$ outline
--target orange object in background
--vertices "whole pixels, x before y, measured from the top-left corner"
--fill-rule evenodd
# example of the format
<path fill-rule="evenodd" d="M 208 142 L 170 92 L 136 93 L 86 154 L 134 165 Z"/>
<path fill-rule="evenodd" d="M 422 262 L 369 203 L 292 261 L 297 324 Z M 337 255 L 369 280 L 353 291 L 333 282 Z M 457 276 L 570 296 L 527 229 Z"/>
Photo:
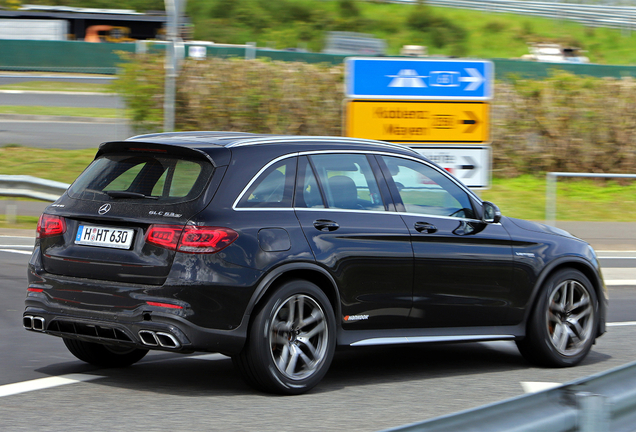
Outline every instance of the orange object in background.
<path fill-rule="evenodd" d="M 87 28 L 84 40 L 86 42 L 92 42 L 96 43 L 105 42 L 112 42 L 116 43 L 121 42 L 131 42 L 135 40 L 127 36 L 130 34 L 130 29 L 127 27 L 104 25 L 94 25 Z M 100 34 L 100 32 L 108 32 L 105 34 Z"/>
<path fill-rule="evenodd" d="M 87 28 L 84 40 L 86 42 L 98 43 L 102 42 L 99 33 L 100 32 L 110 31 L 114 27 L 109 25 L 94 25 Z M 101 36 L 104 37 L 106 36 Z"/>

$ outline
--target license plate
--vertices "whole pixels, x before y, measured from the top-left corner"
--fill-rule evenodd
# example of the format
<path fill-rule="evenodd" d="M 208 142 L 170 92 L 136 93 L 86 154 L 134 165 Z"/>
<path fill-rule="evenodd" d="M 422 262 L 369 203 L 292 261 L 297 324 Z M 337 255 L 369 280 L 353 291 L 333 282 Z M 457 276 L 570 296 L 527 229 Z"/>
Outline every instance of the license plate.
<path fill-rule="evenodd" d="M 80 225 L 78 229 L 75 241 L 75 244 L 124 249 L 129 249 L 132 243 L 134 233 L 134 229 L 126 229 L 109 227 L 85 225 Z"/>

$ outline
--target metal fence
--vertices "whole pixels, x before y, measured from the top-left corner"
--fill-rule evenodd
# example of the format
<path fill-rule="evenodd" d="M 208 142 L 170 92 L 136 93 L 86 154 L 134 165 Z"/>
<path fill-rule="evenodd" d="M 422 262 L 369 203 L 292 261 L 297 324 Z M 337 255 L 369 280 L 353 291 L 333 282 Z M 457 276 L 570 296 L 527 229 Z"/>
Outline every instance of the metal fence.
<path fill-rule="evenodd" d="M 65 183 L 43 179 L 26 175 L 0 175 L 0 196 L 19 197 L 32 198 L 45 201 L 56 201 L 66 190 L 70 185 Z"/>
<path fill-rule="evenodd" d="M 514 398 L 509 400 L 462 412 L 437 418 L 419 423 L 390 429 L 393 432 L 467 432 L 471 431 L 508 432 L 629 432 L 636 430 L 636 363 L 632 363 L 586 378 L 571 382 L 556 388 Z"/>
<path fill-rule="evenodd" d="M 613 174 L 609 173 L 605 174 L 599 173 L 578 173 L 556 172 L 548 172 L 546 176 L 546 203 L 545 220 L 547 225 L 556 226 L 556 215 L 557 205 L 556 201 L 557 191 L 557 181 L 558 177 L 574 177 L 597 178 L 625 178 L 636 179 L 636 174 Z"/>
<path fill-rule="evenodd" d="M 427 5 L 476 10 L 481 11 L 527 15 L 575 21 L 587 26 L 615 28 L 629 30 L 636 29 L 636 8 L 633 1 L 628 4 L 632 6 L 625 6 L 625 1 L 606 1 L 602 4 L 574 3 L 566 3 L 554 1 L 544 1 L 494 0 L 426 0 Z M 390 0 L 396 3 L 413 3 L 413 0 Z"/>

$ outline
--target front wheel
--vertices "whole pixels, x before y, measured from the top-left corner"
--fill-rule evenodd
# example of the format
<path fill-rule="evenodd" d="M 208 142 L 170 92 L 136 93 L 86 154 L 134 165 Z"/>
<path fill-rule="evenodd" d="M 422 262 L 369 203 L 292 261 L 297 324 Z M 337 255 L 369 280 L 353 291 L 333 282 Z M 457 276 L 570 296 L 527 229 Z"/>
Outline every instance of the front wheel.
<path fill-rule="evenodd" d="M 598 302 L 596 294 L 589 280 L 579 271 L 572 269 L 566 269 L 558 272 L 548 278 L 538 299 L 528 324 L 526 338 L 517 342 L 517 346 L 524 357 L 533 363 L 544 366 L 559 367 L 573 366 L 579 363 L 587 356 L 596 337 L 598 317 Z"/>
<path fill-rule="evenodd" d="M 326 295 L 314 284 L 304 280 L 294 280 L 284 284 L 274 292 L 256 315 L 250 329 L 246 345 L 241 353 L 233 357 L 233 362 L 248 384 L 260 390 L 282 394 L 301 394 L 313 388 L 325 375 L 330 365 L 335 349 L 335 319 L 332 307 Z"/>
<path fill-rule="evenodd" d="M 124 367 L 135 363 L 142 359 L 148 352 L 148 350 L 110 345 L 106 345 L 67 338 L 63 338 L 65 345 L 72 354 L 79 359 L 87 363 L 102 367 Z"/>

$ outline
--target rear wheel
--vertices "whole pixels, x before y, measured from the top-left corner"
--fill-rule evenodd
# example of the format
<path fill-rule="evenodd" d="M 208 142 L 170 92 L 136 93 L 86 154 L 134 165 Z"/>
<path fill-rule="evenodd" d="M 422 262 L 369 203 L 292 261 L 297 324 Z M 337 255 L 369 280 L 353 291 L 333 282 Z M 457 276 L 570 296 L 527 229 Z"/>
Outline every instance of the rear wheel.
<path fill-rule="evenodd" d="M 598 314 L 598 303 L 596 294 L 590 282 L 581 272 L 571 269 L 566 269 L 558 272 L 548 278 L 538 299 L 528 325 L 526 338 L 517 342 L 517 346 L 524 357 L 533 363 L 544 366 L 559 367 L 575 366 L 587 356 L 596 337 Z"/>
<path fill-rule="evenodd" d="M 307 281 L 295 280 L 284 284 L 267 300 L 252 322 L 246 345 L 241 353 L 233 357 L 233 362 L 248 383 L 259 390 L 283 394 L 301 394 L 311 389 L 323 378 L 329 367 L 335 348 L 335 320 L 332 307 L 326 295 L 315 285 Z"/>
<path fill-rule="evenodd" d="M 106 345 L 73 339 L 64 338 L 63 340 L 67 348 L 74 356 L 83 361 L 101 367 L 124 367 L 135 363 L 143 358 L 149 352 L 147 350 L 110 345 Z"/>

